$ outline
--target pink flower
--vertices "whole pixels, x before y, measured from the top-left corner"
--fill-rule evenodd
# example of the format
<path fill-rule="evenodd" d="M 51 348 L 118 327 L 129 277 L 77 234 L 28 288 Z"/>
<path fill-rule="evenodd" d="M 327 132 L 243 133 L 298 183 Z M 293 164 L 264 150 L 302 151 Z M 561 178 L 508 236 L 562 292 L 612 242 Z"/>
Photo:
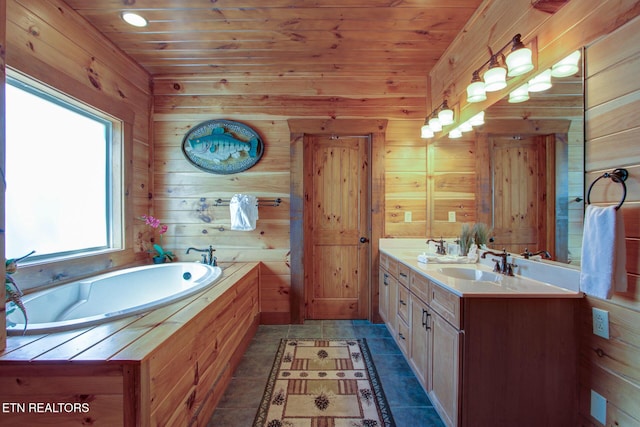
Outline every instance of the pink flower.
<path fill-rule="evenodd" d="M 168 226 L 166 225 L 162 225 L 160 228 L 159 233 L 162 234 L 166 233 L 167 229 L 168 231 Z"/>

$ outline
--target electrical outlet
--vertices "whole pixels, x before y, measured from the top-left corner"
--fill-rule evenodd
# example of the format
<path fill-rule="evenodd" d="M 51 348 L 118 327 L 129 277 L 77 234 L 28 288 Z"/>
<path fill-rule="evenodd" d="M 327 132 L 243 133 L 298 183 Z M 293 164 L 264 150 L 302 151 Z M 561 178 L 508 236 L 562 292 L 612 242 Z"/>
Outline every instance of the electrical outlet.
<path fill-rule="evenodd" d="M 406 211 L 404 214 L 404 221 L 407 222 L 412 222 L 412 212 L 410 211 Z"/>
<path fill-rule="evenodd" d="M 454 211 L 449 211 L 448 214 L 448 221 L 451 222 L 456 222 L 456 212 Z"/>
<path fill-rule="evenodd" d="M 593 326 L 593 333 L 598 336 L 609 339 L 609 324 L 608 311 L 602 310 L 594 307 L 592 308 Z"/>
<path fill-rule="evenodd" d="M 606 398 L 599 394 L 593 390 L 591 390 L 591 399 L 590 412 L 591 416 L 600 422 L 601 424 L 606 425 L 606 410 L 607 402 Z"/>

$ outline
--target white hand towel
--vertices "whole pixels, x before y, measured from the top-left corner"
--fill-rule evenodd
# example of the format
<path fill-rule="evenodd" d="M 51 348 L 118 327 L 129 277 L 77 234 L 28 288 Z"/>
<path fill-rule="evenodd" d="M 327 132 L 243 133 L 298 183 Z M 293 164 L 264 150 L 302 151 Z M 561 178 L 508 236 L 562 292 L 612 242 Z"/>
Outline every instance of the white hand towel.
<path fill-rule="evenodd" d="M 623 217 L 621 210 L 616 210 L 614 206 L 600 207 L 588 205 L 586 210 L 583 237 L 580 282 L 580 290 L 589 295 L 604 299 L 610 299 L 614 291 L 623 292 L 627 291 L 626 252 Z"/>
<path fill-rule="evenodd" d="M 250 231 L 256 229 L 256 222 L 258 218 L 258 201 L 255 196 L 239 194 L 235 194 L 230 201 L 230 206 L 231 228 L 233 230 Z"/>

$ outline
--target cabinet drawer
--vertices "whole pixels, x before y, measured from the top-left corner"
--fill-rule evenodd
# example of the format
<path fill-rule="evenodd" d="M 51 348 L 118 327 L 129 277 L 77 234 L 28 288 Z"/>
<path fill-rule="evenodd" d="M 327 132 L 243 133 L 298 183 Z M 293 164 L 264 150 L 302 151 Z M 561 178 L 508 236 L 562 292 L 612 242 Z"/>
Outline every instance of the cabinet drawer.
<path fill-rule="evenodd" d="M 409 347 L 410 331 L 408 326 L 406 322 L 398 315 L 397 324 L 397 342 L 401 350 L 405 355 L 409 355 Z"/>
<path fill-rule="evenodd" d="M 397 277 L 399 282 L 406 286 L 408 289 L 409 287 L 409 278 L 411 269 L 407 266 L 401 263 L 398 263 L 398 275 Z"/>
<path fill-rule="evenodd" d="M 412 292 L 425 303 L 430 304 L 429 297 L 430 293 L 429 289 L 429 285 L 430 281 L 425 277 L 411 270 L 410 277 L 410 291 Z"/>
<path fill-rule="evenodd" d="M 385 269 L 393 276 L 397 278 L 398 276 L 398 261 L 384 253 L 380 252 L 380 266 Z"/>
<path fill-rule="evenodd" d="M 446 320 L 458 329 L 460 329 L 461 320 L 460 317 L 460 298 L 456 295 L 446 290 L 432 282 L 430 288 L 430 298 L 429 305 L 436 311 Z"/>
<path fill-rule="evenodd" d="M 401 285 L 399 285 L 398 288 L 397 312 L 400 317 L 408 324 L 409 314 L 408 308 L 409 306 L 409 293 L 408 289 Z"/>

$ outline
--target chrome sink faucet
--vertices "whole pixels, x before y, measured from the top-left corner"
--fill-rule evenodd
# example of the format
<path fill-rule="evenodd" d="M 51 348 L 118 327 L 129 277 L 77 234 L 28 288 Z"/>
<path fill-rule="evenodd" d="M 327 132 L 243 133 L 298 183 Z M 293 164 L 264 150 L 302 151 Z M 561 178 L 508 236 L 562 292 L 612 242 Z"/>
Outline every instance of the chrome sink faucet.
<path fill-rule="evenodd" d="M 534 253 L 530 252 L 526 247 L 524 251 L 521 255 L 526 259 L 529 259 L 530 257 L 538 255 L 542 255 L 544 259 L 550 259 L 552 258 L 550 253 L 549 252 L 545 250 L 541 250 Z"/>
<path fill-rule="evenodd" d="M 212 266 L 217 266 L 217 257 L 213 256 L 213 251 L 214 253 L 215 249 L 214 250 L 210 244 L 208 248 L 204 249 L 200 249 L 192 247 L 190 247 L 186 250 L 186 254 L 188 254 L 192 250 L 199 252 L 204 252 L 202 255 L 202 263 L 205 264 Z"/>
<path fill-rule="evenodd" d="M 496 263 L 493 271 L 506 275 L 510 276 L 514 276 L 513 267 L 517 267 L 517 265 L 513 263 L 509 263 L 507 260 L 508 254 L 504 248 L 501 254 L 500 253 L 489 251 L 484 252 L 481 256 L 482 259 L 485 259 L 488 254 L 500 257 L 499 259 L 491 259 Z"/>
<path fill-rule="evenodd" d="M 436 253 L 440 255 L 446 255 L 446 250 L 444 244 L 445 243 L 442 236 L 440 240 L 430 239 L 427 240 L 426 243 L 435 242 L 436 244 Z"/>

